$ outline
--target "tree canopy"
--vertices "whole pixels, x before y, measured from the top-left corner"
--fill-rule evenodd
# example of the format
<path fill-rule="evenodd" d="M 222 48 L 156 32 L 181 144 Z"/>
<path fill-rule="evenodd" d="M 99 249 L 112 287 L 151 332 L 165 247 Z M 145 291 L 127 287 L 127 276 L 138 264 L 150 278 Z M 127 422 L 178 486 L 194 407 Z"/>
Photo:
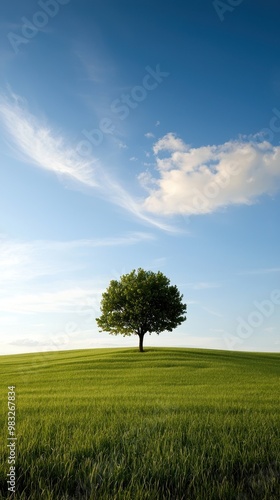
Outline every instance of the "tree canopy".
<path fill-rule="evenodd" d="M 102 294 L 101 307 L 101 316 L 96 319 L 100 331 L 105 331 L 115 335 L 120 334 L 124 336 L 129 336 L 136 333 L 139 337 L 139 350 L 143 353 L 143 339 L 145 334 L 154 332 L 158 334 L 164 331 L 171 331 L 187 319 L 185 314 L 188 307 L 182 301 L 183 297 L 175 285 L 170 285 L 170 280 L 160 271 L 156 273 L 139 268 L 131 272 L 120 277 L 119 281 L 115 280 L 111 281 L 106 291 Z"/>

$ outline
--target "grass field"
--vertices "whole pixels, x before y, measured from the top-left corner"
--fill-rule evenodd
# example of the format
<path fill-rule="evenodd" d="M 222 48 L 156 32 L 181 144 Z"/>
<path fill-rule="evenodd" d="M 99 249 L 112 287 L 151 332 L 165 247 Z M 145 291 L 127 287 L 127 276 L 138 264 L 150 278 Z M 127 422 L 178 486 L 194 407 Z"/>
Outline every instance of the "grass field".
<path fill-rule="evenodd" d="M 8 356 L 0 357 L 1 395 L 1 447 L 0 486 L 1 498 L 8 498 L 7 487 L 8 458 L 7 443 L 7 386 L 16 385 L 16 425 L 17 445 L 16 468 L 16 499 L 69 499 L 124 499 L 128 500 L 181 499 L 235 499 L 280 499 L 280 420 L 279 403 L 280 355 L 232 352 L 194 349 L 147 348 L 146 352 L 142 354 L 132 349 L 102 349 Z"/>

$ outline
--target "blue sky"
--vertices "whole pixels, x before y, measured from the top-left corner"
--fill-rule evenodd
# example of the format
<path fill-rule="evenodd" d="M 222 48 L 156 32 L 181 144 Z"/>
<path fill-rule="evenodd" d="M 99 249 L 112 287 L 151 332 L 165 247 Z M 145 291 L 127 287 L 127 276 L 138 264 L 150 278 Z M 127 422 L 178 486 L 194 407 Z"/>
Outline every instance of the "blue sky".
<path fill-rule="evenodd" d="M 280 124 L 279 5 L 272 0 L 265 3 L 251 0 L 150 2 L 146 1 L 24 0 L 1 5 L 0 149 L 1 153 L 0 242 L 0 310 L 1 354 L 81 348 L 137 346 L 137 338 L 116 336 L 98 332 L 96 323 L 101 295 L 111 280 L 138 267 L 163 272 L 179 287 L 188 306 L 188 320 L 175 331 L 146 337 L 145 346 L 178 346 L 279 352 L 280 286 L 279 232 L 280 184 Z"/>

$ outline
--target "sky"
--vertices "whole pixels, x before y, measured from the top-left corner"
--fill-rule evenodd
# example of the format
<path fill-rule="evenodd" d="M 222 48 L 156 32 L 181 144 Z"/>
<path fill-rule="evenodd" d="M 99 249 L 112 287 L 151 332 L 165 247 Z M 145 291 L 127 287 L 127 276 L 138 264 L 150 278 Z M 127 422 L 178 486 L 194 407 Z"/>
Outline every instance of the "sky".
<path fill-rule="evenodd" d="M 137 347 L 138 337 L 113 336 L 98 330 L 95 318 L 99 316 L 101 296 L 111 281 L 138 268 L 164 273 L 180 290 L 188 307 L 187 320 L 174 331 L 145 336 L 144 345 L 205 348 L 250 351 L 279 352 L 280 288 L 279 226 L 280 196 L 280 36 L 279 25 L 280 7 L 278 1 L 242 0 L 139 1 L 117 0 L 16 0 L 1 3 L 0 86 L 0 308 L 1 354 L 107 347 Z"/>

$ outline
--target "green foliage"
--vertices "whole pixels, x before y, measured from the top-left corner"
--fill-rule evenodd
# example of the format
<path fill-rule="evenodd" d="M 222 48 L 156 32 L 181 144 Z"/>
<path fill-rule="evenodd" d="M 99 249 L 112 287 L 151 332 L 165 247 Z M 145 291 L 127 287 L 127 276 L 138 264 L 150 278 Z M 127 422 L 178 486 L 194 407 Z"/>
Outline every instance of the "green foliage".
<path fill-rule="evenodd" d="M 131 348 L 85 350 L 6 356 L 0 356 L 0 376 L 2 388 L 0 395 L 0 498 L 7 498 L 8 447 L 7 442 L 7 386 L 16 385 L 16 420 L 17 449 L 16 466 L 16 495 L 11 495 L 11 500 L 110 500 L 181 500 L 185 499 L 206 500 L 275 500 L 280 498 L 280 422 L 279 399 L 280 354 L 233 352 L 193 349 L 162 349 L 148 348 L 145 356 L 140 356 Z"/>
<path fill-rule="evenodd" d="M 143 335 L 148 332 L 150 333 L 154 332 L 158 334 L 163 331 L 171 331 L 183 322 L 187 318 L 184 316 L 187 306 L 181 302 L 183 297 L 176 286 L 170 285 L 170 280 L 161 272 L 144 271 L 140 267 L 138 270 L 122 276 L 119 281 L 115 280 L 111 281 L 108 288 L 102 295 L 101 308 L 102 315 L 96 319 L 99 328 L 112 334 L 121 334 L 125 336 L 133 334 Z"/>

